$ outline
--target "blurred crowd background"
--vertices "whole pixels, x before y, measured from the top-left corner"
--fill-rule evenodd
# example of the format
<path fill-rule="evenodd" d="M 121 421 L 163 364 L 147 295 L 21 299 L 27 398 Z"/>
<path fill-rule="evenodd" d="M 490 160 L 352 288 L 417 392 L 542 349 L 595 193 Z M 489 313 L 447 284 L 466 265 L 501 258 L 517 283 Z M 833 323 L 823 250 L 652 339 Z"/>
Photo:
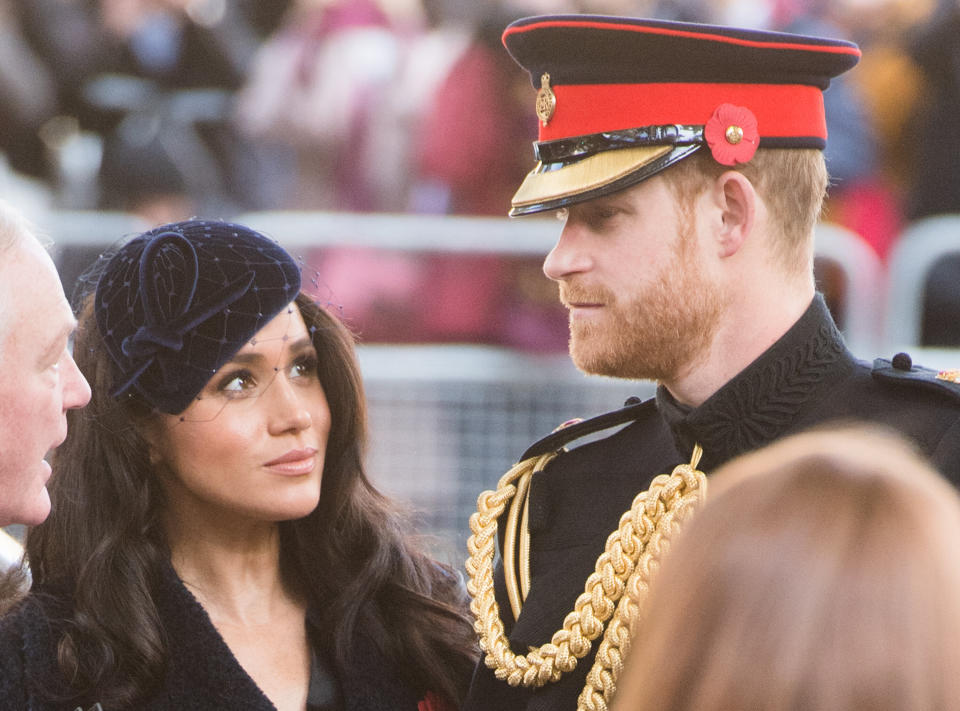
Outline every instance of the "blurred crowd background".
<path fill-rule="evenodd" d="M 532 85 L 499 44 L 506 23 L 529 14 L 567 12 L 622 14 L 745 26 L 853 39 L 862 46 L 863 61 L 826 92 L 830 139 L 826 158 L 834 180 L 825 219 L 852 229 L 883 261 L 908 223 L 928 215 L 960 211 L 960 2 L 954 0 L 302 0 L 0 0 L 0 193 L 30 210 L 109 210 L 135 214 L 151 225 L 195 215 L 223 218 L 252 211 L 293 210 L 503 216 L 516 187 L 533 162 L 530 143 L 536 136 Z M 374 342 L 484 342 L 535 351 L 563 351 L 566 343 L 565 317 L 556 304 L 555 290 L 539 273 L 539 258 L 475 255 L 468 259 L 437 254 L 375 263 L 361 251 L 329 250 L 313 256 L 329 274 L 351 273 L 338 294 L 357 323 L 364 339 Z M 416 293 L 429 309 L 416 310 L 393 296 Z"/>
<path fill-rule="evenodd" d="M 510 197 L 533 162 L 535 89 L 499 43 L 508 22 L 534 13 L 589 12 L 728 24 L 849 38 L 861 44 L 863 61 L 826 92 L 830 140 L 826 157 L 833 180 L 824 220 L 847 228 L 859 242 L 863 272 L 885 268 L 908 227 L 936 215 L 960 215 L 960 0 L 270 0 L 0 0 L 0 194 L 42 224 L 50 214 L 84 226 L 81 239 L 55 254 L 68 296 L 78 273 L 108 244 L 144 227 L 197 215 L 209 218 L 251 217 L 248 225 L 289 225 L 265 216 L 306 213 L 295 241 L 362 344 L 441 344 L 444 353 L 393 346 L 361 349 L 374 435 L 369 468 L 388 489 L 427 511 L 427 527 L 449 546 L 443 557 L 458 563 L 478 491 L 489 487 L 528 444 L 567 419 L 612 409 L 628 395 L 651 395 L 650 384 L 585 379 L 568 364 L 566 315 L 540 265 L 558 225 L 547 223 L 523 249 L 504 249 L 515 233 L 469 217 L 505 218 Z M 960 254 L 932 269 L 922 344 L 960 346 Z M 374 229 L 403 241 L 421 227 L 411 216 L 452 216 L 430 224 L 450 248 L 367 248 L 356 239 L 357 221 L 330 221 L 330 216 L 385 216 Z M 842 326 L 843 275 L 819 268 L 817 278 Z M 343 225 L 342 237 L 311 249 L 312 225 L 332 225 Z M 272 235 L 283 244 L 293 236 L 279 226 Z M 945 236 L 960 251 L 960 227 Z M 501 347 L 451 349 L 451 343 Z M 879 287 L 862 301 L 883 301 Z M 518 220 L 527 228 L 548 217 Z"/>

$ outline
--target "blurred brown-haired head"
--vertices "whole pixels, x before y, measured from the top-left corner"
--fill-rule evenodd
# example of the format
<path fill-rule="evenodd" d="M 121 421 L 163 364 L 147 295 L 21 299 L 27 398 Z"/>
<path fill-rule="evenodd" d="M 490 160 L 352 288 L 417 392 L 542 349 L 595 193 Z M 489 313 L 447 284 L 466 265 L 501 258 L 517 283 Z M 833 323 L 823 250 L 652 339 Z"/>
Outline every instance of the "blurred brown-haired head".
<path fill-rule="evenodd" d="M 729 709 L 819 711 L 960 709 L 960 513 L 960 497 L 901 437 L 881 429 L 845 425 L 798 434 L 728 463 L 712 476 L 707 501 L 672 549 L 656 579 L 621 681 L 615 711 L 717 711 Z"/>

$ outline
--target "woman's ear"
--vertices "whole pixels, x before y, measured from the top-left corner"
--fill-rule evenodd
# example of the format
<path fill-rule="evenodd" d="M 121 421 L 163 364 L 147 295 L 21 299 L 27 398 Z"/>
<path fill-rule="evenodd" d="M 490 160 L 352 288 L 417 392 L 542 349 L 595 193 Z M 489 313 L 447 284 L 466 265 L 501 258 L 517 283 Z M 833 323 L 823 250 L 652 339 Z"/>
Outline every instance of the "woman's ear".
<path fill-rule="evenodd" d="M 147 423 L 140 427 L 140 434 L 148 448 L 148 455 L 149 463 L 156 468 L 163 460 L 161 455 L 162 447 L 160 432 L 160 425 L 156 423 Z"/>
<path fill-rule="evenodd" d="M 717 178 L 714 185 L 714 196 L 720 211 L 720 228 L 717 234 L 720 257 L 729 257 L 735 255 L 741 248 L 753 230 L 757 217 L 758 202 L 759 198 L 753 185 L 743 174 L 737 171 L 726 171 Z"/>

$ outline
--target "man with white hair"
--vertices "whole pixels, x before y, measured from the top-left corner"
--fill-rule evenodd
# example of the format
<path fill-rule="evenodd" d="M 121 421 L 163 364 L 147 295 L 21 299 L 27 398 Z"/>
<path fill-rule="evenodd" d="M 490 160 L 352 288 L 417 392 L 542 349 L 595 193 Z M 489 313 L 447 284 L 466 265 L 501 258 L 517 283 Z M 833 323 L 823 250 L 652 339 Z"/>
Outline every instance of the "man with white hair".
<path fill-rule="evenodd" d="M 0 525 L 19 523 L 31 525 L 41 523 L 49 513 L 50 505 L 46 484 L 51 472 L 44 455 L 64 440 L 67 430 L 66 410 L 85 406 L 91 396 L 89 386 L 73 360 L 69 346 L 76 322 L 66 298 L 53 261 L 21 215 L 8 205 L 0 202 Z"/>

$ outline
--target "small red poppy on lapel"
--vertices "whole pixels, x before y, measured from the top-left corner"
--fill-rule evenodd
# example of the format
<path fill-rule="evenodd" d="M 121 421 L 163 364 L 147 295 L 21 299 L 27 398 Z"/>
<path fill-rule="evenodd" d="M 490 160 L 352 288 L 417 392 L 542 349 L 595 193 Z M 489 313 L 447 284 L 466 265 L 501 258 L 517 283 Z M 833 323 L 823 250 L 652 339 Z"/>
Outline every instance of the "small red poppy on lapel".
<path fill-rule="evenodd" d="M 418 711 L 453 711 L 452 707 L 441 699 L 438 695 L 433 692 L 427 692 L 427 693 L 424 699 L 418 702 Z"/>
<path fill-rule="evenodd" d="M 583 418 L 575 418 L 565 421 L 558 426 L 552 431 L 556 432 L 565 428 L 579 423 L 583 421 Z"/>
<path fill-rule="evenodd" d="M 759 140 L 757 120 L 754 114 L 747 108 L 726 103 L 718 106 L 704 128 L 704 136 L 715 160 L 720 164 L 730 166 L 748 162 L 756 152 Z"/>

